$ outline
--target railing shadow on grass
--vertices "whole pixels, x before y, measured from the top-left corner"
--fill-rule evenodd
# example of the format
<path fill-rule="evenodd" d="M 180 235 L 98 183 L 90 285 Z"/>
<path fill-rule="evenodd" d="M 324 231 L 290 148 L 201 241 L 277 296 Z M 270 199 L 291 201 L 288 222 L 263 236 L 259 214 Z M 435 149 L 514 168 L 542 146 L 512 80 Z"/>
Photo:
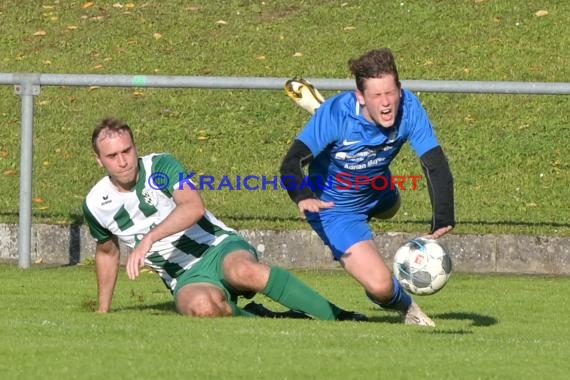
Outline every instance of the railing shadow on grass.
<path fill-rule="evenodd" d="M 569 228 L 570 222 L 541 221 L 537 222 L 525 221 L 501 220 L 459 220 L 458 224 L 463 225 L 506 226 Z M 223 220 L 246 221 L 279 222 L 279 221 L 288 222 L 304 222 L 303 219 L 297 216 L 286 216 L 282 217 L 268 216 L 227 214 L 223 212 L 217 212 L 213 210 L 217 217 Z M 72 214 L 65 216 L 58 214 L 45 214 L 39 215 L 33 215 L 33 224 L 53 224 L 53 221 L 63 218 L 69 219 L 69 224 L 78 230 L 84 223 L 84 219 L 82 215 L 78 214 Z M 431 221 L 427 219 L 402 219 L 386 221 L 395 225 L 416 224 L 430 224 Z M 10 212 L 4 211 L 0 213 L 0 217 L 10 221 L 18 216 L 18 212 Z M 18 224 L 16 222 L 6 224 Z"/>
<path fill-rule="evenodd" d="M 471 225 L 475 226 L 480 225 L 491 226 L 495 225 L 500 226 L 511 226 L 534 227 L 539 227 L 566 228 L 570 227 L 570 223 L 564 223 L 551 221 L 545 222 L 532 222 L 505 220 L 462 220 L 457 223 L 463 225 Z M 302 218 L 294 216 L 284 217 L 261 216 L 245 215 L 232 215 L 221 213 L 215 213 L 221 220 L 252 221 L 261 221 L 274 222 L 283 221 L 287 222 L 304 221 Z M 423 220 L 402 219 L 397 221 L 393 220 L 385 221 L 380 221 L 384 223 L 388 222 L 396 225 L 415 224 L 430 224 L 432 221 L 427 219 Z"/>

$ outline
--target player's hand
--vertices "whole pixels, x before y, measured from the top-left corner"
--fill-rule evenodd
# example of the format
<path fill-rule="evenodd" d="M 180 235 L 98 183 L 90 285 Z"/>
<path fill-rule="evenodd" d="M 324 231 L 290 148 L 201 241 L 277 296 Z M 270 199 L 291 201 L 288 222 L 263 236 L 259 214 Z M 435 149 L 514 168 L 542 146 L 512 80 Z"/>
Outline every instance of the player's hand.
<path fill-rule="evenodd" d="M 447 226 L 438 229 L 431 234 L 425 235 L 424 238 L 431 239 L 435 240 L 443 236 L 449 232 L 453 229 L 453 226 Z"/>
<path fill-rule="evenodd" d="M 299 202 L 298 206 L 301 216 L 305 217 L 305 211 L 311 212 L 315 213 L 320 211 L 322 209 L 330 208 L 334 206 L 334 202 L 325 202 L 315 198 L 308 198 L 310 199 L 305 199 Z"/>
<path fill-rule="evenodd" d="M 128 257 L 126 265 L 127 274 L 130 280 L 134 280 L 140 274 L 139 269 L 143 267 L 146 254 L 150 251 L 152 244 L 148 239 L 143 238 L 136 247 L 131 253 Z"/>

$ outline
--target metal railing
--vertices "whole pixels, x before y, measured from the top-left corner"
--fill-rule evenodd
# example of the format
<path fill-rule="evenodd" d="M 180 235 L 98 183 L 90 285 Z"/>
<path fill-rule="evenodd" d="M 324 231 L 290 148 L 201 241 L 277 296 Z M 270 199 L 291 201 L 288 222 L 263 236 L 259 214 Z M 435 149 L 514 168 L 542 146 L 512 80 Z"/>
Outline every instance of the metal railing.
<path fill-rule="evenodd" d="M 0 73 L 0 85 L 14 85 L 15 93 L 22 98 L 21 119 L 21 143 L 18 252 L 19 266 L 25 269 L 30 267 L 31 258 L 32 200 L 33 132 L 34 97 L 40 94 L 42 86 L 76 86 L 172 88 L 250 89 L 269 90 L 281 90 L 289 78 L 275 77 L 230 77 L 178 76 L 114 75 L 18 73 Z M 421 80 L 403 80 L 402 86 L 413 91 L 426 92 L 468 93 L 519 94 L 534 94 L 553 95 L 570 94 L 570 83 L 552 82 L 516 82 Z M 350 90 L 355 88 L 355 80 L 313 78 L 306 78 L 320 90 Z"/>

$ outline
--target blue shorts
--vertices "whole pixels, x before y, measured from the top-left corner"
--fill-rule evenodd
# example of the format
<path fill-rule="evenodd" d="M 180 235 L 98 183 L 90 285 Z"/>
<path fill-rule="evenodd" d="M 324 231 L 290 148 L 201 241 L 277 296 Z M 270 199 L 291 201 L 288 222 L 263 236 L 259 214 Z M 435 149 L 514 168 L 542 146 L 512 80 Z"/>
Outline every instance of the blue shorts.
<path fill-rule="evenodd" d="M 382 212 L 388 210 L 398 202 L 400 196 L 397 188 L 393 190 L 379 192 L 379 198 L 368 208 L 364 210 L 356 212 L 347 210 L 342 208 L 337 209 L 333 206 L 332 208 L 323 210 L 318 213 L 306 213 L 307 220 L 313 229 L 323 241 L 332 251 L 333 259 L 339 261 L 351 246 L 359 242 L 374 239 L 374 234 L 370 226 L 369 221 L 374 215 Z"/>

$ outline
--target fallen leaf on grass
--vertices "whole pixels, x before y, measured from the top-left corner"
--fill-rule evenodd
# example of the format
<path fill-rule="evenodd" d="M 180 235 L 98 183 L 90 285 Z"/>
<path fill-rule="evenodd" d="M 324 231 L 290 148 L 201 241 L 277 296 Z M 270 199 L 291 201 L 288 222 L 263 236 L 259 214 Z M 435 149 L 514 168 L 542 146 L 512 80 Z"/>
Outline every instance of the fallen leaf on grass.
<path fill-rule="evenodd" d="M 299 57 L 303 56 L 303 54 L 299 52 L 295 52 L 293 55 L 293 57 Z"/>
<path fill-rule="evenodd" d="M 83 9 L 86 9 L 91 7 L 95 4 L 92 2 L 86 2 L 88 3 L 84 3 L 82 6 Z"/>
<path fill-rule="evenodd" d="M 74 30 L 78 29 L 78 26 L 74 25 L 70 25 L 65 28 L 68 30 Z"/>
<path fill-rule="evenodd" d="M 257 55 L 255 59 L 258 60 L 264 60 L 267 58 L 263 55 L 259 55 L 258 57 Z"/>
<path fill-rule="evenodd" d="M 225 21 L 223 20 L 219 20 L 215 22 L 215 24 L 220 25 L 225 25 L 229 24 Z"/>
<path fill-rule="evenodd" d="M 17 172 L 18 171 L 11 169 L 7 169 L 9 170 L 5 170 L 3 173 L 4 176 L 11 176 L 16 174 Z"/>
<path fill-rule="evenodd" d="M 352 26 L 351 26 L 347 26 L 342 29 L 346 31 L 354 30 L 357 28 Z"/>
<path fill-rule="evenodd" d="M 44 201 L 44 199 L 39 197 L 35 197 L 33 198 L 32 199 L 32 203 L 43 203 Z"/>
<path fill-rule="evenodd" d="M 201 141 L 205 141 L 208 140 L 208 137 L 204 136 L 201 136 L 197 137 L 197 140 Z"/>
<path fill-rule="evenodd" d="M 550 13 L 546 10 L 540 10 L 535 13 L 535 14 L 537 17 L 541 17 L 546 16 Z"/>
<path fill-rule="evenodd" d="M 43 36 L 47 35 L 47 32 L 43 30 L 39 30 L 37 31 L 32 35 L 37 36 Z"/>
<path fill-rule="evenodd" d="M 153 36 L 157 41 L 159 39 L 163 37 L 162 36 L 160 33 L 154 33 Z"/>

